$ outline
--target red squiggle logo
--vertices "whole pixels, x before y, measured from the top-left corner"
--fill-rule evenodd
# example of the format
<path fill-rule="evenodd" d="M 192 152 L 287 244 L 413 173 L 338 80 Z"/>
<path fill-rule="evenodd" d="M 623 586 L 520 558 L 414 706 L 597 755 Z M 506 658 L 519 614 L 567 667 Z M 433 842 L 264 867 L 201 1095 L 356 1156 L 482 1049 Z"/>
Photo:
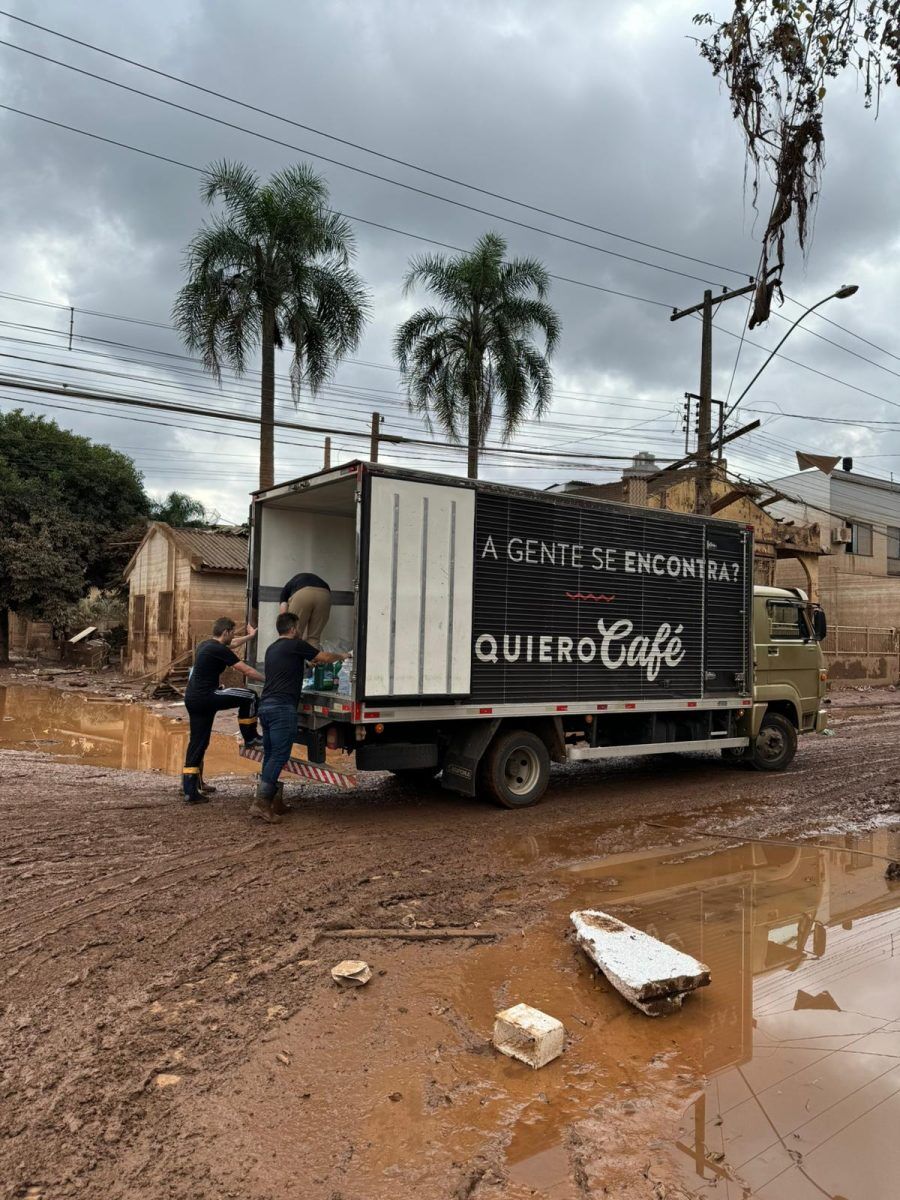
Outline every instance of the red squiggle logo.
<path fill-rule="evenodd" d="M 564 593 L 568 599 L 575 601 L 589 601 L 607 603 L 611 603 L 616 599 L 615 595 L 611 595 L 587 593 L 568 593 Z"/>

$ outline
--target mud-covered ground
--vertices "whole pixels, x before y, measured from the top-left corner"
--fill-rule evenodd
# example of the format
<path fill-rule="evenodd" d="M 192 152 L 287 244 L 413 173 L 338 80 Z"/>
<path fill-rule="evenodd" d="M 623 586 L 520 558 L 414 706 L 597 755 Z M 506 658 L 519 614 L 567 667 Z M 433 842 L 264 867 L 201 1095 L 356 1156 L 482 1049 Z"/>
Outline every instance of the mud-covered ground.
<path fill-rule="evenodd" d="M 277 828 L 248 821 L 249 779 L 225 778 L 212 804 L 185 810 L 172 778 L 57 759 L 39 747 L 0 750 L 0 1041 L 2 1045 L 0 1195 L 38 1197 L 345 1200 L 513 1200 L 535 1196 L 670 1200 L 690 1194 L 674 1172 L 670 1151 L 682 1114 L 703 1088 L 702 1058 L 680 1034 L 682 1015 L 652 1022 L 598 983 L 566 936 L 563 860 L 641 853 L 718 832 L 796 840 L 900 824 L 900 706 L 886 693 L 850 693 L 850 705 L 833 710 L 834 737 L 806 738 L 793 770 L 776 777 L 727 767 L 712 757 L 558 769 L 548 798 L 533 810 L 509 812 L 440 793 L 416 794 L 380 777 L 350 794 L 305 788 L 301 806 Z M 559 1062 L 536 1072 L 497 1055 L 489 1045 L 493 1013 L 519 1000 L 546 1007 L 567 1025 L 567 1050 Z M 334 938 L 335 928 L 437 929 L 443 925 L 496 931 L 495 941 Z M 529 1170 L 512 1170 L 509 1150 L 551 1119 L 558 1135 L 550 1159 L 524 1154 Z M 375 972 L 368 986 L 347 992 L 331 981 L 330 968 L 342 958 L 366 959 Z"/>

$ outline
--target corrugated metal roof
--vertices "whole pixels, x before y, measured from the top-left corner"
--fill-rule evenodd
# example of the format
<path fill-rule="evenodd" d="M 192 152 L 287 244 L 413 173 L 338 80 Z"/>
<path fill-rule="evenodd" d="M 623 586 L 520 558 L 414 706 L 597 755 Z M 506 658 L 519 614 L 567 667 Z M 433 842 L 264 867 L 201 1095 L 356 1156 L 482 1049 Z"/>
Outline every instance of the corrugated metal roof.
<path fill-rule="evenodd" d="M 170 529 L 169 531 L 179 549 L 192 558 L 197 566 L 203 569 L 245 572 L 247 567 L 248 549 L 248 536 L 241 533 L 223 533 L 191 529 Z"/>

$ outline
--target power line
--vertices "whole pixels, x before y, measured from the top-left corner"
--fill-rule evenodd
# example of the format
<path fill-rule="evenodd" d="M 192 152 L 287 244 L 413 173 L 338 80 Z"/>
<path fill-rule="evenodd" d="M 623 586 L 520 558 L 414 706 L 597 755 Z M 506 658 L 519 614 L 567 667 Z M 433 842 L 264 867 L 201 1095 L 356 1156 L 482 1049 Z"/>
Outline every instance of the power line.
<path fill-rule="evenodd" d="M 447 175 L 292 119 L 175 75 L 166 72 L 50 28 L 0 10 L 1 15 L 113 59 L 257 114 L 267 117 L 403 167 L 506 203 L 623 241 L 715 269 L 737 274 L 744 272 L 607 229 Z M 25 48 L 3 43 L 21 50 Z"/>
<path fill-rule="evenodd" d="M 123 149 L 203 175 L 206 169 L 89 131 L 5 104 L 0 104 L 0 109 L 107 144 Z M 466 253 L 464 248 L 345 212 L 337 213 L 349 220 L 458 253 Z M 672 306 L 668 303 L 561 275 L 548 272 L 548 277 L 554 280 L 670 310 Z"/>
<path fill-rule="evenodd" d="M 157 369 L 200 376 L 209 379 L 209 374 L 202 365 L 202 360 L 183 354 L 81 334 L 72 334 L 73 339 L 170 358 L 196 364 L 201 370 L 149 363 L 72 346 L 73 351 L 119 362 L 135 363 Z M 598 393 L 555 388 L 552 395 L 565 399 L 610 401 L 625 402 L 644 407 L 658 407 L 667 411 L 671 410 L 671 402 L 614 393 Z M 341 387 L 361 394 L 375 403 L 393 403 L 408 411 L 408 403 L 399 389 L 384 389 L 339 383 L 335 381 L 323 385 L 323 393 Z M 48 327 L 0 320 L 0 327 L 15 328 L 20 330 L 47 333 L 64 338 L 69 338 L 69 332 Z M 240 375 L 226 368 L 221 372 L 233 384 L 260 378 L 260 370 L 248 369 Z M 45 346 L 58 350 L 62 347 L 35 339 L 19 339 L 6 336 L 3 340 L 29 345 Z M 547 424 L 545 419 L 540 420 L 542 428 Z M 68 312 L 70 306 L 59 305 Z"/>
<path fill-rule="evenodd" d="M 195 415 L 221 421 L 232 421 L 260 425 L 261 418 L 242 413 L 223 412 L 192 405 L 177 405 L 161 401 L 81 389 L 55 386 L 46 382 L 33 382 L 27 379 L 0 377 L 0 386 L 17 390 L 110 403 Z M 369 431 L 336 430 L 332 428 L 284 421 L 276 418 L 272 424 L 279 428 L 330 435 L 369 438 Z M 382 434 L 380 440 L 393 445 L 435 447 L 447 450 L 452 444 L 391 434 Z M 511 456 L 546 457 L 557 461 L 560 457 L 555 452 L 498 446 L 485 446 L 485 451 Z M 627 456 L 572 453 L 563 457 L 589 462 L 594 461 L 627 461 Z"/>
<path fill-rule="evenodd" d="M 0 10 L 0 14 L 69 42 L 192 89 L 256 113 L 315 134 L 379 158 L 492 198 L 497 199 L 581 228 L 585 228 L 623 241 L 733 274 L 747 275 L 746 271 L 720 264 L 626 235 L 542 207 L 444 174 L 353 141 L 321 130 L 164 71 L 39 24 Z M 9 47 L 110 84 L 167 104 L 174 103 L 118 82 L 9 42 L 3 42 Z M 816 314 L 821 320 L 900 362 L 900 356 L 821 314 Z M 374 177 L 400 187 L 410 186 L 399 181 L 376 175 Z M 743 346 L 739 345 L 732 374 L 732 385 Z M 453 204 L 460 203 L 448 197 L 436 196 L 440 200 Z M 786 300 L 802 308 L 802 303 L 787 295 Z M 830 343 L 848 353 L 855 353 L 838 343 Z M 207 114 L 195 113 L 209 120 L 220 120 Z M 252 130 L 245 130 L 252 135 L 262 137 L 267 136 Z M 336 163 L 351 170 L 361 170 L 348 164 Z M 313 152 L 291 147 L 299 152 L 316 156 Z M 772 313 L 778 319 L 789 320 L 781 314 Z M 599 247 L 594 247 L 601 252 L 613 253 Z M 659 264 L 647 264 L 666 270 Z M 557 236 L 551 231 L 544 231 L 550 236 Z M 807 329 L 814 336 L 823 337 Z M 193 113 L 197 110 L 186 109 Z"/>
<path fill-rule="evenodd" d="M 328 164 L 479 215 L 568 243 L 575 246 L 670 274 L 708 284 L 712 282 L 702 277 L 616 251 L 539 226 L 472 205 L 366 169 L 291 143 L 121 82 L 5 40 L 0 38 L 0 44 L 38 59 L 127 92 L 292 151 L 306 157 L 318 159 Z"/>

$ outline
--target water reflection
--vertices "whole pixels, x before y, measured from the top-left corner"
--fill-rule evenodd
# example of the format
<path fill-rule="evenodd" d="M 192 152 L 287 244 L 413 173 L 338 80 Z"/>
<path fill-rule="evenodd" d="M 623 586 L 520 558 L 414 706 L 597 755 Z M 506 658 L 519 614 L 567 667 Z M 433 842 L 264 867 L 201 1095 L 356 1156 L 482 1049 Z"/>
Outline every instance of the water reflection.
<path fill-rule="evenodd" d="M 39 750 L 98 766 L 158 771 L 171 775 L 180 775 L 188 735 L 187 722 L 175 720 L 185 712 L 180 705 L 169 710 L 172 715 L 161 716 L 138 704 L 130 704 L 46 687 L 13 685 L 0 687 L 0 750 Z M 258 766 L 239 757 L 234 736 L 215 734 L 206 757 L 207 776 L 229 773 L 248 775 L 257 772 Z"/>
<path fill-rule="evenodd" d="M 870 1200 L 895 1196 L 900 1153 L 893 1131 L 900 1127 L 900 970 L 894 954 L 900 947 L 900 892 L 885 877 L 885 862 L 867 852 L 893 857 L 897 838 L 882 831 L 823 850 L 805 847 L 793 849 L 752 844 L 708 854 L 699 866 L 643 862 L 638 870 L 619 864 L 620 894 L 639 906 L 638 924 L 695 953 L 711 966 L 716 997 L 702 1029 L 700 1065 L 710 1081 L 681 1126 L 678 1148 L 684 1156 L 684 1181 L 698 1197 L 759 1197 L 768 1200 L 804 1200 L 823 1197 Z"/>
<path fill-rule="evenodd" d="M 593 827 L 552 833 L 561 896 L 549 904 L 547 921 L 474 956 L 468 969 L 431 982 L 475 1028 L 487 1028 L 495 1009 L 523 999 L 563 1019 L 571 1038 L 564 1057 L 540 1072 L 540 1083 L 489 1057 L 483 1065 L 481 1108 L 459 1109 L 460 1137 L 474 1126 L 504 1130 L 508 1178 L 542 1197 L 577 1197 L 567 1145 L 571 1130 L 579 1121 L 622 1111 L 631 1096 L 639 1103 L 634 1122 L 655 1103 L 661 1119 L 683 1091 L 686 1070 L 708 1084 L 684 1120 L 678 1139 L 677 1168 L 693 1196 L 725 1198 L 884 1200 L 894 1196 L 900 1149 L 890 1132 L 900 1122 L 900 975 L 894 949 L 900 950 L 900 887 L 885 879 L 885 860 L 900 853 L 897 837 L 886 831 L 830 843 L 827 848 L 699 840 L 687 845 L 578 860 L 578 848 L 598 845 Z M 564 939 L 571 908 L 598 906 L 708 963 L 713 983 L 690 998 L 680 1014 L 651 1022 L 594 979 L 584 958 Z M 532 839 L 515 851 L 535 864 L 547 851 L 542 838 Z M 609 1176 L 610 1165 L 599 1164 L 600 1177 Z"/>

